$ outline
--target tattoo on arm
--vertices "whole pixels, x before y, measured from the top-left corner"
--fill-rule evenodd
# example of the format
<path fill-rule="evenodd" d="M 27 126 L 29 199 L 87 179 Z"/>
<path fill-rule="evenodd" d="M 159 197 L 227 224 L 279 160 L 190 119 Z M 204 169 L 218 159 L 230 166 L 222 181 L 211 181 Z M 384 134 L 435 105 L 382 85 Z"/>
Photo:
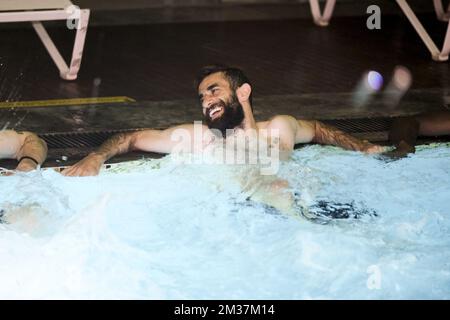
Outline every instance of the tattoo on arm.
<path fill-rule="evenodd" d="M 372 145 L 369 141 L 359 139 L 331 126 L 329 126 L 319 121 L 315 121 L 315 135 L 313 141 L 317 143 L 324 144 L 332 145 L 341 147 L 345 149 L 357 151 L 363 151 L 372 146 Z"/>
<path fill-rule="evenodd" d="M 100 155 L 104 157 L 105 161 L 116 155 L 123 154 L 132 151 L 133 147 L 133 141 L 134 133 L 120 133 L 113 136 L 104 142 L 95 152 L 95 153 Z"/>

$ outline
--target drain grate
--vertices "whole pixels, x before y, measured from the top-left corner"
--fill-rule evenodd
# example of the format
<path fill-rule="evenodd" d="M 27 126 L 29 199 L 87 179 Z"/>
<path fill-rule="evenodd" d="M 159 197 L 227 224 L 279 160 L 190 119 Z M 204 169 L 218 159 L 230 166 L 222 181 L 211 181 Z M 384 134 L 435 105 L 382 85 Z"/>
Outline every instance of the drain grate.
<path fill-rule="evenodd" d="M 361 119 L 349 119 L 327 120 L 321 120 L 325 123 L 333 126 L 343 131 L 350 133 L 380 132 L 388 132 L 393 118 L 363 118 Z"/>
<path fill-rule="evenodd" d="M 99 131 L 79 132 L 57 133 L 47 133 L 39 135 L 42 139 L 46 141 L 49 149 L 60 149 L 83 148 L 94 148 L 99 146 L 105 141 L 112 136 L 119 133 L 132 132 L 132 131 L 143 130 L 141 129 L 127 129 L 125 130 L 117 130 Z"/>
<path fill-rule="evenodd" d="M 114 134 L 142 130 L 140 129 L 111 130 L 103 131 L 75 132 L 61 133 L 50 133 L 40 134 L 40 137 L 47 142 L 49 149 L 95 148 L 99 146 Z M 322 122 L 333 126 L 343 131 L 353 134 L 380 132 L 388 132 L 392 118 L 363 118 L 361 119 L 349 119 L 327 120 L 322 120 Z"/>

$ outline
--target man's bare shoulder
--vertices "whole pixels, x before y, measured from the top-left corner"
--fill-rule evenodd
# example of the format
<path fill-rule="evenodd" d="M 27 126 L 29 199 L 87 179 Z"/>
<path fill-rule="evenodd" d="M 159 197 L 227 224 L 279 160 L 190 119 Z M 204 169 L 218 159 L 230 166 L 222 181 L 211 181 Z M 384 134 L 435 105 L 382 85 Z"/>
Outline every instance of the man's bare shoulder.
<path fill-rule="evenodd" d="M 275 115 L 265 121 L 261 121 L 256 123 L 258 129 L 265 129 L 270 126 L 271 127 L 278 126 L 291 125 L 296 123 L 296 118 L 290 115 Z"/>
<path fill-rule="evenodd" d="M 18 134 L 17 133 L 16 131 L 12 130 L 0 130 L 0 136 L 3 137 L 14 135 Z"/>
<path fill-rule="evenodd" d="M 198 123 L 191 123 L 176 125 L 167 128 L 161 129 L 154 129 L 150 128 L 142 130 L 136 132 L 134 133 L 138 136 L 146 136 L 149 134 L 154 134 L 156 133 L 165 135 L 169 134 L 169 135 L 177 131 L 178 131 L 186 133 L 193 133 L 196 131 L 205 132 L 210 131 L 208 127 L 200 122 Z"/>
<path fill-rule="evenodd" d="M 186 131 L 194 132 L 194 130 L 200 130 L 203 132 L 210 131 L 209 128 L 200 121 L 194 121 L 196 122 L 177 125 L 172 126 L 164 130 L 171 131 L 179 129 L 188 130 Z"/>

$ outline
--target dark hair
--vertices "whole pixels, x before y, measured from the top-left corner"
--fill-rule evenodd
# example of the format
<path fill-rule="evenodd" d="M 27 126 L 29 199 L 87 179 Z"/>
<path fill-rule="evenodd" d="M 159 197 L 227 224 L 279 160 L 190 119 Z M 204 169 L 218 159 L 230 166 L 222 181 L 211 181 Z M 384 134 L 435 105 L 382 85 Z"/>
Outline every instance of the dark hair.
<path fill-rule="evenodd" d="M 199 85 L 206 77 L 212 74 L 218 73 L 220 72 L 224 74 L 228 81 L 232 90 L 236 90 L 245 83 L 251 84 L 248 78 L 241 69 L 218 64 L 210 65 L 202 67 L 199 72 L 196 78 L 196 88 L 198 89 Z M 249 100 L 251 106 L 253 106 L 252 99 L 252 93 L 250 93 Z"/>

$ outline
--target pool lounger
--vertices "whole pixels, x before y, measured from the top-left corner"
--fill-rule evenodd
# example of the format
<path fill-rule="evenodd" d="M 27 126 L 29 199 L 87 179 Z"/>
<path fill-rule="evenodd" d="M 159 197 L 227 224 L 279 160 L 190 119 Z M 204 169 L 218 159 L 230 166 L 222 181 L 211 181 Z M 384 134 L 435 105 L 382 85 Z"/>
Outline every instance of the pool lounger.
<path fill-rule="evenodd" d="M 433 0 L 434 7 L 438 20 L 445 22 L 448 22 L 447 30 L 442 49 L 440 51 L 437 46 L 423 26 L 406 0 L 396 0 L 403 13 L 404 13 L 432 55 L 432 59 L 436 61 L 447 61 L 450 53 L 450 4 L 445 12 L 442 1 L 443 0 Z M 323 27 L 328 25 L 333 13 L 336 2 L 336 0 L 326 0 L 324 11 L 322 15 L 318 0 L 309 0 L 311 11 L 315 24 Z"/>
<path fill-rule="evenodd" d="M 444 22 L 448 22 L 447 30 L 443 45 L 442 50 L 439 50 L 437 46 L 425 29 L 409 5 L 408 6 L 407 0 L 396 0 L 403 12 L 407 17 L 422 40 L 430 52 L 433 60 L 438 61 L 447 61 L 450 53 L 450 3 L 446 12 L 444 12 L 442 0 L 433 0 L 434 8 L 438 19 Z"/>
<path fill-rule="evenodd" d="M 24 0 L 20 1 L 14 0 L 0 0 L 0 22 L 30 22 L 59 70 L 61 78 L 65 80 L 72 80 L 76 79 L 80 67 L 88 24 L 90 12 L 89 8 L 80 10 L 72 4 L 71 0 Z M 73 26 L 74 30 L 76 27 L 76 33 L 71 60 L 68 66 L 40 21 L 52 21 L 54 20 L 75 20 L 76 22 Z"/>
<path fill-rule="evenodd" d="M 322 15 L 319 3 L 319 0 L 309 0 L 311 12 L 313 17 L 314 23 L 319 26 L 323 27 L 328 25 L 333 13 L 336 0 L 326 0 L 324 10 Z"/>

